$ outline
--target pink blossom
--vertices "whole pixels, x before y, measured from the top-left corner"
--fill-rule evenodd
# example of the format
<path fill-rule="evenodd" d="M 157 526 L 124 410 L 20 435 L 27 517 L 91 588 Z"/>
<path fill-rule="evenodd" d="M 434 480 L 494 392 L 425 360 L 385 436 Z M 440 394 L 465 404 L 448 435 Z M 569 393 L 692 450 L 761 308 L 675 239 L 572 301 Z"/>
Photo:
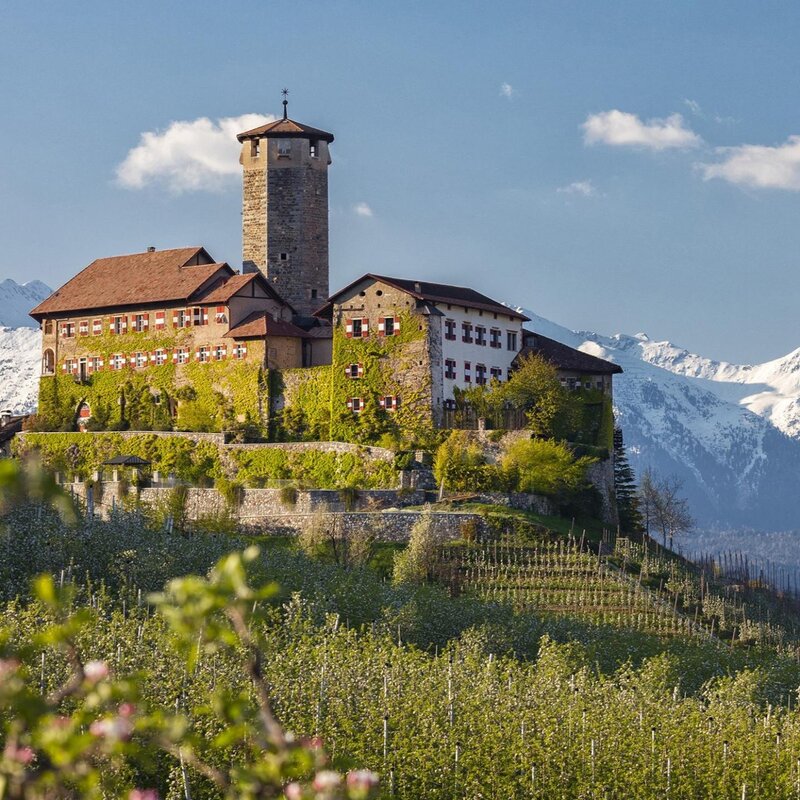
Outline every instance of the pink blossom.
<path fill-rule="evenodd" d="M 34 757 L 34 753 L 33 749 L 27 746 L 19 747 L 10 743 L 5 750 L 5 754 L 7 758 L 20 764 L 27 765 L 31 763 Z"/>
<path fill-rule="evenodd" d="M 125 740 L 129 739 L 133 731 L 133 725 L 129 720 L 123 717 L 101 718 L 91 723 L 89 731 L 93 736 L 115 740 Z"/>
<path fill-rule="evenodd" d="M 2 680 L 14 673 L 20 668 L 20 662 L 16 659 L 13 658 L 9 659 L 0 659 L 0 680 Z"/>
<path fill-rule="evenodd" d="M 159 800 L 159 796 L 157 791 L 153 789 L 133 789 L 128 796 L 128 800 Z"/>
<path fill-rule="evenodd" d="M 108 665 L 103 661 L 90 661 L 85 664 L 83 670 L 86 678 L 90 683 L 95 683 L 108 677 L 109 673 Z"/>
<path fill-rule="evenodd" d="M 377 787 L 379 783 L 379 778 L 377 774 L 369 770 L 363 769 L 349 772 L 347 776 L 346 783 L 349 788 L 354 788 L 368 791 Z"/>
<path fill-rule="evenodd" d="M 290 782 L 284 789 L 284 794 L 287 800 L 302 800 L 303 794 L 303 790 L 300 784 L 296 782 Z"/>
<path fill-rule="evenodd" d="M 133 715 L 136 711 L 136 707 L 133 703 L 124 702 L 119 707 L 119 714 L 123 717 L 129 717 Z"/>
<path fill-rule="evenodd" d="M 335 771 L 327 770 L 322 770 L 316 774 L 312 783 L 313 789 L 316 791 L 329 792 L 339 787 L 342 782 L 341 775 Z"/>

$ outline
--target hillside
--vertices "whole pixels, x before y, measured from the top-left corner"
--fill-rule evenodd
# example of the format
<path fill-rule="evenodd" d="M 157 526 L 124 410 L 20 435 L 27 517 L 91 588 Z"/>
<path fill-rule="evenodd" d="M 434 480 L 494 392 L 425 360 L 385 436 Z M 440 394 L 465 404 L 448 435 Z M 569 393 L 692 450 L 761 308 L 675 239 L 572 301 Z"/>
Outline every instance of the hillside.
<path fill-rule="evenodd" d="M 638 552 L 624 543 L 614 558 L 606 558 L 537 521 L 514 529 L 513 538 L 449 543 L 438 575 L 454 578 L 451 593 L 435 582 L 393 584 L 373 568 L 337 562 L 335 552 L 279 540 L 261 540 L 262 552 L 228 556 L 210 573 L 209 566 L 230 547 L 242 548 L 246 542 L 222 536 L 180 536 L 140 511 L 120 512 L 111 520 L 65 528 L 53 513 L 17 505 L 1 522 L 21 535 L 0 537 L 0 633 L 25 667 L 4 684 L 6 702 L 12 709 L 28 709 L 14 735 L 27 764 L 69 752 L 47 779 L 69 782 L 74 761 L 110 796 L 151 797 L 130 787 L 146 786 L 163 797 L 263 796 L 347 800 L 554 797 L 710 798 L 752 796 L 770 800 L 793 795 L 800 726 L 791 699 L 800 679 L 796 643 L 775 625 L 744 616 L 740 598 L 727 598 L 704 580 L 697 586 L 671 554 Z M 351 793 L 218 791 L 208 778 L 277 784 L 366 768 L 381 776 L 375 792 Z M 290 735 L 296 761 L 271 761 L 276 735 L 263 741 L 259 709 L 271 708 Z M 43 571 L 52 578 L 35 584 L 39 602 L 31 602 L 30 579 Z M 84 667 L 84 681 L 70 681 L 76 657 Z M 63 612 L 65 624 L 54 623 L 53 607 Z M 59 736 L 53 737 L 53 714 L 59 714 Z M 268 666 L 269 683 L 260 679 L 262 663 Z M 5 660 L 5 677 L 18 663 Z M 189 571 L 197 577 L 169 581 Z M 149 594 L 170 581 L 164 594 Z"/>

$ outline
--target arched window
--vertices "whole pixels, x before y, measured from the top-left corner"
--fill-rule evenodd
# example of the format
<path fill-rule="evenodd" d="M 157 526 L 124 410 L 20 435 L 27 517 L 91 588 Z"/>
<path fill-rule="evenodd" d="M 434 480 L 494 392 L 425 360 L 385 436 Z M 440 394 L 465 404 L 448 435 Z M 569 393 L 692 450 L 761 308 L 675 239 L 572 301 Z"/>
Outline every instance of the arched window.
<path fill-rule="evenodd" d="M 52 349 L 46 349 L 43 354 L 42 367 L 42 375 L 53 375 L 55 370 L 55 357 Z"/>

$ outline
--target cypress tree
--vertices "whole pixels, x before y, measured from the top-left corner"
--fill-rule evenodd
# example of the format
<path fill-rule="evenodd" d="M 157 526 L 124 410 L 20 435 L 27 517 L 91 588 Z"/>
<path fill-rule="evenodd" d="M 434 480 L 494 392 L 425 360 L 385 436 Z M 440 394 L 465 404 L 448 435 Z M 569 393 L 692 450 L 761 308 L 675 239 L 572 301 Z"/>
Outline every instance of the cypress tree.
<path fill-rule="evenodd" d="M 643 530 L 643 523 L 634 471 L 629 463 L 626 452 L 621 428 L 615 426 L 613 439 L 614 445 L 614 482 L 620 526 L 622 532 L 628 534 L 641 534 Z"/>

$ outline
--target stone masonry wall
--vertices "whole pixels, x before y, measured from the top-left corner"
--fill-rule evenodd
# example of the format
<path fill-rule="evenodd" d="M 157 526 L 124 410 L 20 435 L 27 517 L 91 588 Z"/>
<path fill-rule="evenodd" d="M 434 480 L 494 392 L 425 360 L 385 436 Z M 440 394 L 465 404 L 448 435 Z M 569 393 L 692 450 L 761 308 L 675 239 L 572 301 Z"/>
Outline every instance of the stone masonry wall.
<path fill-rule="evenodd" d="M 283 140 L 265 138 L 260 141 L 256 153 L 252 141 L 243 142 L 240 161 L 243 167 L 243 262 L 245 271 L 260 270 L 270 283 L 301 315 L 310 316 L 329 296 L 328 191 L 327 169 L 330 162 L 327 142 L 317 142 L 317 157 L 310 157 L 310 140 L 299 138 L 289 140 L 289 153 L 279 153 L 278 142 Z"/>
<path fill-rule="evenodd" d="M 425 512 L 418 510 L 403 510 L 400 505 L 419 505 L 425 500 L 422 493 L 401 495 L 393 491 L 361 491 L 354 510 L 346 510 L 337 492 L 322 491 L 300 492 L 295 506 L 281 503 L 279 490 L 245 490 L 237 518 L 244 534 L 295 536 L 314 520 L 336 527 L 336 535 L 352 535 L 356 533 L 369 533 L 379 540 L 399 543 L 407 541 L 412 529 Z M 489 535 L 490 531 L 486 518 L 475 512 L 432 512 L 434 535 L 442 542 L 462 537 L 467 534 Z M 214 489 L 189 489 L 186 508 L 189 519 L 197 519 L 225 512 L 227 507 L 223 498 Z M 100 502 L 94 503 L 94 513 L 106 517 L 113 507 L 121 503 L 120 484 L 104 483 Z M 145 506 L 166 503 L 172 490 L 167 488 L 146 488 L 139 491 L 139 499 Z M 79 483 L 67 486 L 77 497 L 85 498 L 88 488 L 85 484 Z"/>

